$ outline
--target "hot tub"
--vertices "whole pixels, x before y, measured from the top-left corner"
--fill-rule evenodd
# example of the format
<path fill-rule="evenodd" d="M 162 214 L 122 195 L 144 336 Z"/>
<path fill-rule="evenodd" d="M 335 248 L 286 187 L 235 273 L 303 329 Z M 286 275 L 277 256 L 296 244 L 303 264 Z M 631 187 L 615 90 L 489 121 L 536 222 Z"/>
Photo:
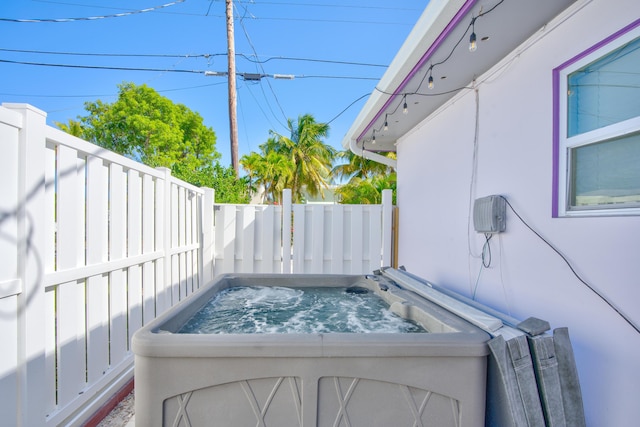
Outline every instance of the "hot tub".
<path fill-rule="evenodd" d="M 341 426 L 484 426 L 488 334 L 444 309 L 380 276 L 310 275 L 233 275 L 220 276 L 161 316 L 135 333 L 132 347 L 135 354 L 135 402 L 136 426 L 274 426 L 278 427 Z M 315 287 L 319 286 L 362 287 L 381 296 L 395 313 L 423 326 L 430 333 L 318 333 L 232 334 L 178 334 L 181 326 L 223 289 L 240 286 Z"/>

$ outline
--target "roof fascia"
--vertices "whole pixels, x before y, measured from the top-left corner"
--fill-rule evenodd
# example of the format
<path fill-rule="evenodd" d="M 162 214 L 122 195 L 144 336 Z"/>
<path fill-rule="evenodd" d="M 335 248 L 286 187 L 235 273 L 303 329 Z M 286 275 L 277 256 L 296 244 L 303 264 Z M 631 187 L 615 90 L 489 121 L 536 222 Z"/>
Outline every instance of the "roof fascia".
<path fill-rule="evenodd" d="M 478 0 L 431 0 L 428 5 L 395 57 L 354 122 L 343 141 L 343 147 L 353 147 L 351 140 L 358 141 L 366 134 L 376 121 L 396 98 L 411 79 L 430 58 L 440 45 L 456 27 Z"/>

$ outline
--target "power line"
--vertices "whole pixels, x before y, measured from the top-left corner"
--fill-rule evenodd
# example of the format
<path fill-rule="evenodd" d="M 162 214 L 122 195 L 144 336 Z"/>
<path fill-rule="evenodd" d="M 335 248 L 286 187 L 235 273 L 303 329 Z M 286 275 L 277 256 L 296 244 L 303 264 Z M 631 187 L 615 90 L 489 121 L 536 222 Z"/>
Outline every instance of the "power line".
<path fill-rule="evenodd" d="M 86 98 L 107 97 L 118 96 L 118 94 L 96 94 L 74 95 L 60 95 L 30 94 L 8 93 L 0 93 L 0 96 L 28 97 L 41 98 Z M 217 86 L 225 83 L 223 82 L 219 82 L 215 83 L 207 84 L 185 87 L 181 88 L 166 89 L 162 90 L 154 89 L 157 93 L 162 93 L 180 91 L 186 90 L 197 89 L 207 87 Z"/>
<path fill-rule="evenodd" d="M 261 104 L 253 93 L 250 87 L 250 85 L 245 85 L 240 87 L 240 89 L 245 88 L 249 93 L 255 102 L 255 104 L 261 112 L 263 116 L 269 123 L 271 127 L 272 128 L 276 128 L 275 127 L 272 122 L 270 117 L 267 114 L 263 108 Z M 242 102 L 238 103 L 241 107 L 242 110 Z M 274 117 L 275 117 L 275 113 L 274 115 L 272 110 L 271 112 Z M 278 122 L 278 124 L 282 125 L 282 124 Z"/>
<path fill-rule="evenodd" d="M 258 21 L 282 21 L 305 22 L 316 22 L 327 23 L 342 24 L 385 25 L 411 26 L 412 25 L 404 22 L 396 22 L 374 21 L 363 21 L 340 19 L 320 19 L 298 18 L 272 17 L 254 17 L 250 19 Z"/>
<path fill-rule="evenodd" d="M 307 78 L 315 78 L 334 79 L 338 79 L 361 80 L 373 80 L 377 81 L 380 80 L 380 77 L 370 77 L 348 76 L 343 76 L 321 75 L 297 75 L 294 77 L 298 79 Z"/>
<path fill-rule="evenodd" d="M 131 67 L 100 66 L 66 64 L 46 63 L 7 60 L 5 59 L 0 59 L 0 63 L 7 63 L 23 65 L 43 66 L 64 68 L 87 69 L 115 70 L 124 71 L 136 71 L 159 72 L 172 72 L 187 73 L 204 74 L 205 71 L 192 70 L 174 69 L 141 68 Z"/>
<path fill-rule="evenodd" d="M 82 7 L 89 8 L 95 8 L 115 10 L 132 10 L 127 8 L 111 7 L 93 5 L 77 3 L 67 2 L 48 0 L 32 0 L 30 1 L 42 3 L 57 4 L 61 5 Z M 198 13 L 182 12 L 178 12 L 174 10 L 159 10 L 154 11 L 157 13 L 190 16 L 210 16 L 223 19 L 224 15 L 209 15 L 209 9 L 206 14 Z"/>
<path fill-rule="evenodd" d="M 54 55 L 102 57 L 139 57 L 143 58 L 147 57 L 170 58 L 206 58 L 218 56 L 226 56 L 226 53 L 202 54 L 150 54 L 138 53 L 134 54 L 118 53 L 107 53 L 85 52 L 52 51 L 31 50 L 0 48 L 0 51 L 6 52 L 39 54 Z"/>
<path fill-rule="evenodd" d="M 309 3 L 299 2 L 295 3 L 289 2 L 274 2 L 262 1 L 258 4 L 253 5 L 284 5 L 289 6 L 312 7 L 344 8 L 358 9 L 383 10 L 421 11 L 422 10 L 417 9 L 407 8 L 393 7 L 375 6 L 351 5 L 344 4 L 318 3 Z"/>
<path fill-rule="evenodd" d="M 557 248 L 524 220 L 521 216 L 504 196 L 500 196 L 511 210 L 522 223 L 524 225 L 550 248 L 562 259 L 576 278 L 579 281 L 591 291 L 628 323 L 636 332 L 640 333 L 640 326 L 635 323 L 632 319 L 623 312 L 607 297 L 601 292 L 597 290 L 594 286 L 589 283 L 577 272 L 575 268 L 566 256 Z"/>
<path fill-rule="evenodd" d="M 353 101 L 339 113 L 331 119 L 330 120 L 326 122 L 326 124 L 330 124 L 331 123 L 338 118 L 343 114 L 356 103 L 369 95 L 369 93 L 365 93 L 367 94 L 362 95 Z"/>
<path fill-rule="evenodd" d="M 157 58 L 182 58 L 186 59 L 193 58 L 208 58 L 227 55 L 227 53 L 208 53 L 186 54 L 155 54 L 135 53 L 131 54 L 119 53 L 74 52 L 64 51 L 53 51 L 31 50 L 18 49 L 0 48 L 0 51 L 6 52 L 21 53 L 56 55 L 78 56 L 99 57 L 135 57 L 146 58 L 150 57 Z M 237 52 L 236 56 L 240 56 L 248 61 L 259 64 L 263 64 L 275 60 L 299 61 L 304 62 L 327 63 L 332 64 L 362 66 L 387 68 L 387 65 L 349 61 L 345 61 L 297 57 L 277 56 L 269 57 L 263 60 L 259 60 L 257 54 L 248 55 Z"/>
<path fill-rule="evenodd" d="M 252 59 L 248 56 L 243 54 L 236 54 L 243 57 L 247 60 L 251 62 L 260 63 L 265 63 L 274 60 L 281 60 L 302 61 L 324 63 L 328 63 L 346 65 L 366 66 L 377 67 L 382 67 L 386 69 L 387 65 L 381 64 L 363 63 L 359 62 L 345 61 L 318 59 L 307 58 L 287 57 L 280 56 L 274 57 L 270 57 L 266 59 L 261 61 L 256 59 Z"/>
<path fill-rule="evenodd" d="M 252 41 L 244 24 L 244 18 L 247 13 L 249 13 L 247 7 L 243 6 L 246 14 L 240 17 L 239 22 L 243 30 L 245 36 L 255 56 L 258 57 L 256 49 Z M 288 118 L 281 104 L 280 103 L 278 98 L 269 81 L 267 81 L 269 87 L 279 109 L 286 123 Z M 272 110 L 267 100 L 267 104 L 274 117 L 278 123 L 282 124 L 275 115 Z M 257 63 L 257 65 L 263 73 L 265 73 L 264 66 L 263 68 L 262 63 Z M 266 95 L 264 92 L 264 87 L 260 86 L 266 101 Z M 287 127 L 283 125 L 285 128 Z"/>
<path fill-rule="evenodd" d="M 0 21 L 19 23 L 57 23 L 66 22 L 87 21 L 122 17 L 149 12 L 172 6 L 183 2 L 186 0 L 175 0 L 175 1 L 161 5 L 139 10 L 130 11 L 114 14 L 85 17 L 65 18 L 34 18 L 26 19 L 0 18 Z"/>
<path fill-rule="evenodd" d="M 66 64 L 46 63 L 8 60 L 4 59 L 0 59 L 0 63 L 5 63 L 22 65 L 43 66 L 63 68 L 88 69 L 126 71 L 157 72 L 169 72 L 182 73 L 199 74 L 217 76 L 226 76 L 227 72 L 221 72 L 206 70 L 197 70 L 175 69 L 127 67 L 82 65 Z M 246 80 L 259 80 L 262 78 L 281 78 L 291 80 L 295 78 L 299 79 L 308 78 L 342 79 L 353 80 L 378 80 L 378 77 L 343 76 L 327 75 L 298 75 L 276 74 L 238 73 L 236 73 Z"/>
<path fill-rule="evenodd" d="M 413 11 L 422 12 L 423 9 L 395 7 L 355 5 L 331 3 L 280 2 L 273 2 L 260 1 L 260 3 L 251 3 L 255 6 L 270 5 L 277 5 L 299 7 L 304 7 L 334 8 L 369 10 L 387 10 L 412 12 Z M 54 4 L 94 8 L 99 6 L 86 4 L 49 0 L 31 0 L 36 2 Z M 220 2 L 220 0 L 210 0 L 207 12 L 204 16 L 209 16 L 209 13 L 214 2 Z M 123 8 L 107 7 L 101 7 L 105 9 L 120 10 L 128 10 Z M 171 13 L 175 14 L 175 12 L 162 11 L 165 13 Z M 216 15 L 220 17 L 223 15 Z"/>

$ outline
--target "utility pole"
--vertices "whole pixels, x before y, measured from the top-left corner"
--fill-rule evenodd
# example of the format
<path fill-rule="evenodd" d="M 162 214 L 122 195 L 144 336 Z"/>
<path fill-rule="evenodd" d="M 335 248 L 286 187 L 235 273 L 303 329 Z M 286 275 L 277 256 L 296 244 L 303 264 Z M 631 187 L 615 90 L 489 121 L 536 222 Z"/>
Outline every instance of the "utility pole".
<path fill-rule="evenodd" d="M 236 176 L 239 176 L 238 141 L 237 118 L 236 74 L 235 63 L 235 49 L 234 32 L 233 9 L 233 0 L 226 0 L 226 6 L 227 35 L 228 59 L 228 87 L 229 109 L 230 137 L 231 160 Z"/>

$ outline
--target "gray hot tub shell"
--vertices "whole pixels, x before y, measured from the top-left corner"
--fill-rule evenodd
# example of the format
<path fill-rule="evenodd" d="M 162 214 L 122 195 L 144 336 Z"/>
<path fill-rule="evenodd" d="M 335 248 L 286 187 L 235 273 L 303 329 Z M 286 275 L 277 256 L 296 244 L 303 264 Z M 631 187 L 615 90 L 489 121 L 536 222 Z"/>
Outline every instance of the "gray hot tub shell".
<path fill-rule="evenodd" d="M 137 332 L 133 338 L 133 350 L 135 354 L 135 400 L 136 426 L 305 426 L 457 426 L 484 426 L 488 334 L 436 305 L 379 277 L 316 275 L 222 275 Z M 389 303 L 394 311 L 423 325 L 431 333 L 395 334 L 237 334 L 215 335 L 173 333 L 218 292 L 230 286 L 362 286 L 376 292 Z"/>

